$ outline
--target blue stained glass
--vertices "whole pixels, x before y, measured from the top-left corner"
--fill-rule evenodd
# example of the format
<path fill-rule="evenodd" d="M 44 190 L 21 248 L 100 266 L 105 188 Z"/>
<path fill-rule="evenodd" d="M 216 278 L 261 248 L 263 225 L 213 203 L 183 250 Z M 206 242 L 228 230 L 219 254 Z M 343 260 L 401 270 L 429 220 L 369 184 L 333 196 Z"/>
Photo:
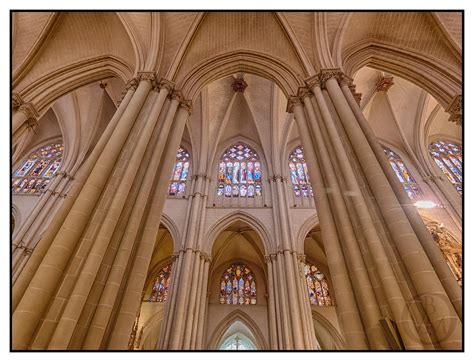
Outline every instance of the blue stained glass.
<path fill-rule="evenodd" d="M 190 163 L 189 159 L 190 157 L 188 152 L 182 147 L 180 147 L 177 152 L 174 166 L 170 184 L 168 194 L 170 196 L 183 196 L 185 193 L 186 183 L 189 172 Z"/>
<path fill-rule="evenodd" d="M 64 147 L 62 143 L 54 143 L 42 147 L 32 152 L 17 170 L 13 173 L 12 178 L 11 192 L 15 194 L 37 194 L 45 190 L 51 178 L 56 175 L 61 165 Z"/>
<path fill-rule="evenodd" d="M 460 194 L 462 194 L 462 181 L 463 177 L 462 172 L 462 146 L 453 142 L 445 141 L 437 141 L 439 142 L 434 142 L 430 145 L 429 149 L 434 161 L 446 176 Z"/>
<path fill-rule="evenodd" d="M 294 149 L 290 155 L 288 166 L 289 164 L 290 177 L 294 192 L 295 196 L 300 197 L 300 196 L 307 197 L 313 196 L 312 187 L 311 189 L 307 166 L 303 156 L 303 150 L 301 146 L 299 146 Z"/>
<path fill-rule="evenodd" d="M 398 154 L 391 150 L 385 147 L 383 147 L 388 159 L 390 164 L 398 179 L 402 184 L 405 191 L 410 198 L 413 199 L 419 198 L 422 194 L 416 183 L 414 179 L 408 170 L 405 164 Z"/>
<path fill-rule="evenodd" d="M 261 193 L 261 175 L 260 164 L 256 152 L 246 145 L 242 143 L 238 143 L 227 150 L 224 154 L 222 160 L 219 164 L 218 177 L 218 185 L 217 196 L 224 194 L 227 197 L 250 197 L 259 196 L 258 191 Z M 222 194 L 220 183 L 225 180 L 225 184 L 232 185 L 230 190 L 226 187 Z M 250 188 L 250 184 L 255 185 Z M 249 186 L 241 187 L 248 184 Z"/>

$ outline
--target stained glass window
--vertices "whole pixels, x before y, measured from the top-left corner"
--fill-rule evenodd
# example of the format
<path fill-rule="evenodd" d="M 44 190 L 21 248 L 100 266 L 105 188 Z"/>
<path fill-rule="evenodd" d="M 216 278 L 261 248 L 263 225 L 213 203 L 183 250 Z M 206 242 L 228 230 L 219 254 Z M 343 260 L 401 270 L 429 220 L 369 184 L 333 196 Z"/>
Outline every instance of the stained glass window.
<path fill-rule="evenodd" d="M 242 143 L 237 143 L 225 152 L 219 164 L 217 195 L 228 197 L 247 197 L 251 198 L 262 195 L 262 176 L 261 165 L 257 153 L 248 146 Z"/>
<path fill-rule="evenodd" d="M 164 303 L 167 299 L 169 285 L 171 272 L 171 264 L 167 265 L 167 266 L 160 270 L 155 280 L 150 298 L 149 299 L 150 302 L 160 302 Z"/>
<path fill-rule="evenodd" d="M 256 287 L 255 276 L 245 264 L 241 263 L 236 263 L 227 268 L 223 275 L 222 275 L 220 287 L 220 303 L 224 304 L 243 305 L 256 304 Z"/>
<path fill-rule="evenodd" d="M 315 266 L 310 264 L 304 264 L 304 273 L 308 289 L 309 297 L 311 305 L 325 306 L 329 306 L 333 305 L 332 300 L 330 296 L 328 283 L 326 278 L 324 274 Z"/>
<path fill-rule="evenodd" d="M 169 194 L 171 196 L 184 196 L 187 178 L 189 171 L 190 164 L 190 160 L 189 153 L 182 147 L 180 147 L 177 152 L 176 161 L 173 170 L 171 182 L 170 181 Z"/>
<path fill-rule="evenodd" d="M 432 143 L 429 147 L 430 153 L 438 167 L 442 170 L 449 180 L 455 187 L 457 191 L 461 194 L 463 193 L 462 179 L 463 169 L 462 146 L 456 143 L 445 141 L 438 141 Z"/>
<path fill-rule="evenodd" d="M 291 181 L 293 186 L 293 190 L 296 196 L 308 197 L 313 196 L 313 191 L 309 179 L 309 175 L 306 163 L 304 159 L 302 146 L 297 146 L 290 155 L 289 160 L 289 169 Z"/>
<path fill-rule="evenodd" d="M 32 152 L 19 168 L 12 174 L 12 187 L 11 189 L 13 194 L 38 194 L 45 190 L 50 181 L 60 168 L 63 155 L 64 145 L 58 142 L 44 146 Z"/>
<path fill-rule="evenodd" d="M 420 189 L 409 172 L 399 155 L 387 147 L 383 147 L 391 165 L 391 166 L 400 182 L 401 182 L 405 191 L 411 199 L 415 199 L 419 198 L 422 194 Z"/>

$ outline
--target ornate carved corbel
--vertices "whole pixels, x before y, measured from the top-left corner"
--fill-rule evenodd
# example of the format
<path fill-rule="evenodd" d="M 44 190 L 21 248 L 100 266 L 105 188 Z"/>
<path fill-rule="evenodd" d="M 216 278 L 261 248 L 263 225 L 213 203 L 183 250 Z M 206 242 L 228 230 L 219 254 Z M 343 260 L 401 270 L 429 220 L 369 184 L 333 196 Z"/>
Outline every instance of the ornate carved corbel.
<path fill-rule="evenodd" d="M 462 95 L 456 95 L 448 106 L 446 110 L 446 112 L 450 114 L 448 121 L 456 123 L 458 125 L 462 125 Z"/>
<path fill-rule="evenodd" d="M 248 86 L 247 82 L 242 78 L 238 78 L 236 79 L 235 79 L 231 86 L 232 86 L 232 88 L 235 92 L 239 92 L 243 93 Z"/>
<path fill-rule="evenodd" d="M 289 113 L 293 113 L 294 107 L 299 104 L 301 104 L 299 97 L 295 96 L 290 96 L 288 99 L 286 112 Z"/>

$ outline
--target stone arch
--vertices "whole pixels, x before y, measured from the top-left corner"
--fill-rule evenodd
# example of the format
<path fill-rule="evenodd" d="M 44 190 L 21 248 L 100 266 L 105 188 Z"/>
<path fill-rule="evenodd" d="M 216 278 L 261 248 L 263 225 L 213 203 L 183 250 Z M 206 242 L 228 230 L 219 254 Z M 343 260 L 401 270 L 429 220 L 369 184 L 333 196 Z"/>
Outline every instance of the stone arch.
<path fill-rule="evenodd" d="M 64 95 L 82 86 L 111 77 L 117 77 L 125 82 L 131 78 L 133 74 L 133 70 L 123 61 L 116 57 L 109 55 L 107 56 L 100 56 L 78 62 L 53 71 L 29 84 L 19 92 L 20 97 L 25 101 L 33 103 L 40 116 L 45 113 L 50 106 L 58 99 Z"/>
<path fill-rule="evenodd" d="M 174 252 L 178 252 L 180 248 L 180 244 L 181 236 L 180 230 L 175 222 L 172 218 L 172 217 L 168 215 L 163 211 L 161 217 L 160 221 L 163 226 L 167 229 L 171 236 L 173 240 L 173 250 Z"/>
<path fill-rule="evenodd" d="M 235 210 L 219 219 L 210 227 L 205 236 L 202 251 L 210 254 L 214 243 L 218 235 L 235 222 L 237 221 L 241 221 L 249 225 L 253 229 L 254 229 L 262 241 L 265 255 L 268 255 L 275 247 L 271 242 L 270 233 L 263 223 L 254 216 L 242 210 Z"/>
<path fill-rule="evenodd" d="M 277 84 L 287 97 L 297 93 L 298 87 L 304 86 L 304 82 L 300 75 L 296 74 L 291 67 L 283 62 L 268 55 L 254 51 L 233 51 L 218 56 L 211 59 L 207 59 L 196 65 L 193 70 L 186 74 L 181 74 L 179 71 L 174 78 L 178 88 L 182 89 L 184 97 L 194 100 L 198 95 L 204 86 L 214 81 L 229 75 L 241 72 L 252 74 L 274 81 Z"/>
<path fill-rule="evenodd" d="M 344 339 L 341 334 L 335 326 L 324 316 L 315 308 L 313 308 L 312 313 L 313 325 L 315 321 L 323 328 L 325 332 L 331 336 L 331 339 L 335 346 L 337 350 L 342 350 L 346 349 L 346 345 Z M 318 333 L 315 326 L 315 329 L 316 336 L 320 344 L 322 339 L 320 335 L 318 337 Z"/>
<path fill-rule="evenodd" d="M 319 219 L 316 213 L 314 213 L 314 214 L 307 218 L 301 226 L 298 231 L 296 239 L 298 253 L 304 253 L 304 245 L 305 239 L 309 232 L 319 225 Z"/>
<path fill-rule="evenodd" d="M 444 109 L 447 109 L 455 96 L 461 93 L 462 87 L 462 76 L 446 68 L 446 64 L 441 64 L 426 56 L 398 48 L 398 47 L 380 44 L 368 41 L 364 41 L 347 50 L 346 54 L 342 60 L 342 67 L 349 76 L 353 76 L 356 71 L 365 66 L 388 72 L 401 77 L 415 84 L 429 93 L 441 104 Z"/>
<path fill-rule="evenodd" d="M 14 234 L 16 230 L 17 231 L 22 222 L 22 216 L 19 208 L 12 202 L 11 205 L 11 216 L 10 214 L 11 222 L 10 221 L 11 229 L 10 231 L 12 236 Z"/>
<path fill-rule="evenodd" d="M 257 346 L 262 350 L 268 350 L 267 344 L 263 335 L 258 326 L 244 311 L 240 310 L 235 310 L 230 313 L 224 318 L 220 322 L 214 330 L 208 343 L 208 349 L 212 350 L 216 350 L 218 347 L 218 345 L 228 328 L 234 323 L 238 321 L 242 322 L 252 333 L 256 340 Z"/>
<path fill-rule="evenodd" d="M 158 340 L 162 325 L 163 320 L 165 315 L 165 308 L 161 308 L 147 319 L 143 324 L 140 329 L 139 333 L 141 334 L 140 337 L 139 350 L 156 350 L 156 341 Z"/>

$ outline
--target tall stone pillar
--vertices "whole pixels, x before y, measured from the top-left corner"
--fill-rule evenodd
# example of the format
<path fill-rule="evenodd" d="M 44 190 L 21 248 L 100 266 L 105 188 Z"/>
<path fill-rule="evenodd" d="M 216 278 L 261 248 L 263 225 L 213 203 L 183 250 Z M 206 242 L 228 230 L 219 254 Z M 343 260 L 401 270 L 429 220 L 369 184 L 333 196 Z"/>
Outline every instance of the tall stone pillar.
<path fill-rule="evenodd" d="M 412 209 L 402 207 L 382 166 L 383 160 L 374 153 L 374 139 L 371 146 L 367 136 L 370 129 L 361 127 L 363 115 L 358 113 L 356 103 L 348 87 L 344 88 L 345 77 L 337 70 L 327 70 L 308 80 L 314 97 L 305 90 L 301 92 L 308 118 L 300 107 L 294 106 L 295 114 L 303 141 L 303 147 L 309 147 L 310 155 L 305 151 L 305 155 L 310 161 L 310 174 L 317 163 L 313 161 L 311 153 L 317 151 L 323 179 L 316 175 L 316 184 L 322 183 L 325 187 L 316 190 L 316 194 L 330 192 L 329 202 L 335 204 L 328 212 L 335 214 L 336 228 L 349 247 L 345 249 L 350 257 L 346 262 L 349 266 L 355 262 L 366 271 L 355 277 L 353 283 L 362 283 L 355 287 L 356 294 L 373 303 L 371 311 L 363 314 L 365 332 L 372 347 L 380 328 L 376 321 L 381 312 L 395 321 L 402 338 L 402 342 L 407 349 L 420 349 L 431 348 L 438 343 L 445 349 L 456 349 L 461 347 L 461 327 L 459 319 L 426 253 L 431 252 L 436 258 Z M 427 314 L 436 333 L 436 340 L 432 341 L 427 332 L 429 325 L 420 324 L 420 312 Z M 323 217 L 325 196 L 316 199 L 318 214 Z M 308 121 L 311 137 L 303 133 L 305 119 Z M 361 285 L 366 285 L 364 298 L 359 295 Z M 423 306 L 423 310 L 413 307 L 418 301 Z M 321 220 L 321 227 L 324 238 L 325 221 Z M 334 283 L 337 298 L 338 286 Z M 450 328 L 442 329 L 441 324 Z M 422 246 L 424 239 L 427 246 Z M 430 310 L 429 305 L 436 306 Z"/>
<path fill-rule="evenodd" d="M 310 175 L 315 196 L 315 201 L 321 228 L 322 237 L 334 288 L 334 293 L 338 314 L 346 344 L 348 349 L 368 349 L 367 337 L 361 319 L 346 263 L 345 258 L 336 226 L 336 221 L 328 196 L 336 194 L 337 190 L 331 191 L 334 186 L 324 185 L 322 163 L 323 159 L 314 147 L 317 143 L 313 141 L 304 110 L 298 97 L 290 98 L 287 111 L 294 114 L 305 153 L 305 157 Z M 320 157 L 322 162 L 317 162 Z"/>
<path fill-rule="evenodd" d="M 189 101 L 180 100 L 180 105 L 174 120 L 170 131 L 170 135 L 166 144 L 166 149 L 160 162 L 159 172 L 156 177 L 154 184 L 153 198 L 149 202 L 148 211 L 142 233 L 138 241 L 137 248 L 132 260 L 130 261 L 131 265 L 120 302 L 118 306 L 117 315 L 114 323 L 109 324 L 110 328 L 110 336 L 106 345 L 107 349 L 117 349 L 124 350 L 128 348 L 128 341 L 133 327 L 135 316 L 141 305 L 141 295 L 143 290 L 159 227 L 162 210 L 167 196 L 166 191 L 169 186 L 169 179 L 175 160 L 177 150 L 181 141 L 186 121 L 191 110 Z"/>
<path fill-rule="evenodd" d="M 412 203 L 392 169 L 387 161 L 386 156 L 381 147 L 374 133 L 371 129 L 360 108 L 355 101 L 349 88 L 349 84 L 353 81 L 347 77 L 341 76 L 340 81 L 342 91 L 346 99 L 355 115 L 360 127 L 373 151 L 375 156 L 379 162 L 381 167 L 409 221 L 420 241 L 422 246 L 431 262 L 450 299 L 454 306 L 459 317 L 462 317 L 462 296 L 461 289 L 457 283 L 455 278 L 444 259 L 443 255 L 431 236 L 416 208 Z M 429 177 L 427 181 L 437 183 L 440 181 L 440 177 Z"/>

